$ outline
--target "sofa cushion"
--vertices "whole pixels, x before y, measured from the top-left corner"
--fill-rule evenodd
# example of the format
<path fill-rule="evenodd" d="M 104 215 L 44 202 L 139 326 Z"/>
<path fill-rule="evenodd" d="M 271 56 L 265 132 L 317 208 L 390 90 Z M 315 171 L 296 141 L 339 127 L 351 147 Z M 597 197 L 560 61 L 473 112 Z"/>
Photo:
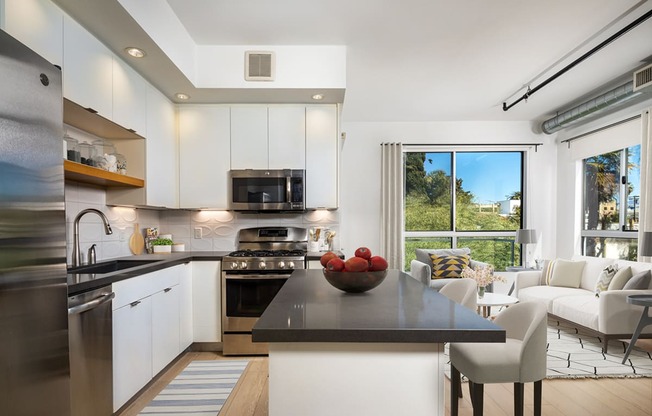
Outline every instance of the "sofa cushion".
<path fill-rule="evenodd" d="M 531 287 L 527 287 L 519 290 L 518 294 L 518 298 L 520 302 L 533 300 L 543 302 L 547 305 L 548 312 L 552 312 L 553 300 L 567 296 L 585 296 L 594 297 L 593 292 L 582 289 L 574 288 L 550 286 L 533 286 Z"/>
<path fill-rule="evenodd" d="M 599 299 L 585 291 L 586 294 L 574 296 L 564 296 L 555 299 L 552 305 L 551 313 L 557 316 L 595 330 L 598 330 L 599 314 Z"/>
<path fill-rule="evenodd" d="M 650 280 L 652 277 L 650 270 L 646 270 L 636 274 L 631 277 L 624 286 L 622 290 L 643 290 L 648 288 L 650 284 Z"/>
<path fill-rule="evenodd" d="M 431 254 L 432 272 L 432 279 L 449 278 L 462 278 L 461 274 L 463 269 L 469 266 L 470 259 L 468 255 L 453 255 L 439 256 L 435 254 Z"/>
<path fill-rule="evenodd" d="M 630 266 L 623 267 L 618 270 L 609 284 L 608 290 L 621 290 L 627 282 L 632 276 L 632 271 Z"/>
<path fill-rule="evenodd" d="M 549 283 L 550 286 L 558 286 L 576 288 L 580 287 L 582 276 L 582 272 L 586 263 L 583 261 L 570 261 L 559 259 L 555 261 Z"/>
<path fill-rule="evenodd" d="M 607 266 L 616 262 L 614 259 L 574 255 L 571 260 L 578 261 L 585 261 L 586 263 L 582 274 L 582 278 L 579 287 L 590 291 L 594 290 L 597 281 L 602 270 Z"/>
<path fill-rule="evenodd" d="M 596 297 L 599 297 L 600 292 L 603 291 L 608 290 L 609 285 L 611 281 L 617 272 L 619 267 L 615 264 L 611 264 L 606 267 L 600 274 L 597 283 L 596 281 L 595 292 Z"/>
<path fill-rule="evenodd" d="M 432 266 L 432 261 L 430 255 L 435 254 L 439 256 L 462 255 L 468 255 L 470 258 L 470 248 L 458 248 L 454 249 L 415 249 L 416 259 L 424 263 Z"/>

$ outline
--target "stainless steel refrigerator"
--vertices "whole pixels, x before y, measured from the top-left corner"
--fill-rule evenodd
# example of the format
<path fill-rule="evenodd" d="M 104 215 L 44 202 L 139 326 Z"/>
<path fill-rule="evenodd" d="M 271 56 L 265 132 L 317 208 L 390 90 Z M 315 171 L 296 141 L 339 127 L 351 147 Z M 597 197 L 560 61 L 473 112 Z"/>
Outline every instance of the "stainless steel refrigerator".
<path fill-rule="evenodd" d="M 64 204 L 62 93 L 60 70 L 7 34 L 0 30 L 0 394 L 0 415 L 14 416 L 51 415 L 64 416 L 70 414 L 70 396 L 66 264 L 66 244 Z"/>

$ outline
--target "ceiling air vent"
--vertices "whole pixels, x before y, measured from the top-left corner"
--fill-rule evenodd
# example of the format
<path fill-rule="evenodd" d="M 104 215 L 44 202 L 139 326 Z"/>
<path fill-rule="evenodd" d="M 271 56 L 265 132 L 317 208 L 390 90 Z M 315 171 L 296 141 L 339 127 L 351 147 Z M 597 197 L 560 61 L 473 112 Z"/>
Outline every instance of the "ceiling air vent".
<path fill-rule="evenodd" d="M 265 51 L 245 51 L 245 80 L 250 81 L 273 81 L 275 74 L 275 57 L 273 52 Z"/>
<path fill-rule="evenodd" d="M 643 92 L 652 92 L 652 65 L 648 66 L 634 72 L 633 77 L 633 91 L 636 92 L 638 91 Z"/>

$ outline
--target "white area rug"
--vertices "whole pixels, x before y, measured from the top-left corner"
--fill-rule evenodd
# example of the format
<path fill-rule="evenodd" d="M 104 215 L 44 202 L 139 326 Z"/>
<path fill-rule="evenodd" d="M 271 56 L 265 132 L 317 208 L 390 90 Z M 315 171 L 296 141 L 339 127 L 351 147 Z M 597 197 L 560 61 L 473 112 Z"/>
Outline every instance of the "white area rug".
<path fill-rule="evenodd" d="M 248 363 L 247 360 L 197 360 L 192 362 L 153 399 L 139 414 L 146 416 L 214 416 L 218 414 Z"/>
<path fill-rule="evenodd" d="M 628 343 L 617 340 L 609 341 L 608 354 L 603 354 L 600 338 L 585 333 L 571 326 L 549 319 L 548 324 L 548 337 L 547 378 L 573 378 L 626 377 L 652 377 L 652 354 L 637 348 L 633 349 L 624 365 L 621 363 L 625 353 Z"/>

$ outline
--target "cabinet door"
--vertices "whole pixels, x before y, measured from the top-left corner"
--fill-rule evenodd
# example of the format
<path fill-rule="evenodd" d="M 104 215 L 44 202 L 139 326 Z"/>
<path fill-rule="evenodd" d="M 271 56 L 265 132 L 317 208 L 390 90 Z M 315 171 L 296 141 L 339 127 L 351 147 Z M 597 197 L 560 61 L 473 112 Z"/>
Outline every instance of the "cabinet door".
<path fill-rule="evenodd" d="M 306 106 L 306 179 L 305 183 L 306 201 L 306 208 L 338 208 L 338 180 L 339 168 L 338 151 L 338 132 L 337 109 L 336 105 L 324 105 L 320 106 Z"/>
<path fill-rule="evenodd" d="M 192 280 L 193 290 L 192 294 L 193 312 L 193 338 L 195 342 L 221 342 L 221 291 L 220 262 L 208 261 L 194 261 L 192 269 Z"/>
<path fill-rule="evenodd" d="M 268 125 L 269 169 L 305 169 L 306 165 L 306 158 L 305 135 L 306 131 L 305 106 L 278 105 L 268 107 Z"/>
<path fill-rule="evenodd" d="M 112 81 L 113 79 L 113 116 L 112 120 L 116 123 L 127 129 L 133 130 L 143 137 L 148 137 L 146 126 L 147 120 L 147 84 L 143 78 L 135 71 L 125 63 L 115 56 L 113 62 Z"/>
<path fill-rule="evenodd" d="M 63 95 L 67 98 L 84 107 L 93 109 L 106 118 L 112 121 L 112 79 L 113 55 L 105 46 L 75 21 L 66 15 L 64 19 L 64 36 Z"/>
<path fill-rule="evenodd" d="M 63 66 L 63 12 L 49 0 L 4 0 L 4 30 L 55 65 Z"/>
<path fill-rule="evenodd" d="M 179 287 L 180 293 L 180 342 L 179 351 L 183 351 L 192 344 L 193 340 L 193 303 L 192 272 L 193 268 L 190 262 L 179 267 L 180 281 Z"/>
<path fill-rule="evenodd" d="M 152 341 L 151 332 L 152 306 L 150 296 L 133 302 L 113 311 L 113 393 L 114 401 L 113 410 L 116 411 L 147 383 L 152 379 Z"/>
<path fill-rule="evenodd" d="M 179 107 L 179 208 L 203 208 L 228 209 L 228 174 L 230 167 L 230 111 L 228 106 L 204 105 L 206 106 L 183 106 Z"/>
<path fill-rule="evenodd" d="M 151 378 L 157 374 L 179 354 L 180 324 L 180 292 L 179 285 L 175 285 L 166 288 L 162 291 L 156 293 L 151 296 L 152 302 L 152 369 Z M 170 273 L 174 269 L 166 269 Z"/>
<path fill-rule="evenodd" d="M 249 105 L 251 106 L 231 106 L 231 169 L 268 169 L 268 137 L 267 106 Z"/>
<path fill-rule="evenodd" d="M 154 87 L 148 85 L 147 92 L 147 110 L 146 169 L 147 205 L 160 207 L 175 208 L 179 207 L 178 196 L 178 169 L 177 158 L 178 152 L 176 136 L 176 111 L 174 105 Z"/>

